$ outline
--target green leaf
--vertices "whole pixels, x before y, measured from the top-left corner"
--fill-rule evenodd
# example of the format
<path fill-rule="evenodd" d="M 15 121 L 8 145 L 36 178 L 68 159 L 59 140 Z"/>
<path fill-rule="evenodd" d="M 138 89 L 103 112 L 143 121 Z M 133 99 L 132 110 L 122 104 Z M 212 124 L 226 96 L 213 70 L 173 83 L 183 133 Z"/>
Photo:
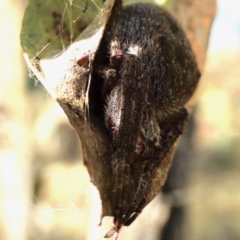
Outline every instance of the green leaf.
<path fill-rule="evenodd" d="M 50 0 L 30 0 L 23 19 L 21 35 L 21 42 L 24 52 L 28 54 L 30 58 L 42 59 L 43 58 L 48 58 L 63 50 L 68 47 L 89 24 L 102 8 L 103 4 L 101 0 Z"/>
<path fill-rule="evenodd" d="M 71 90 L 74 83 L 80 86 L 81 97 L 79 101 L 84 105 L 85 99 L 85 93 L 86 85 L 92 69 L 90 65 L 84 67 L 78 65 L 78 60 L 87 56 L 92 64 L 102 38 L 106 26 L 114 5 L 115 0 L 107 0 L 101 8 L 95 0 L 88 0 L 88 7 L 86 12 L 82 12 L 86 5 L 86 0 L 77 0 L 81 3 L 80 14 L 76 11 L 77 5 L 72 4 L 78 1 L 73 0 L 70 5 L 76 9 L 65 7 L 70 0 L 58 0 L 58 4 L 50 3 L 50 0 L 46 0 L 45 5 L 39 4 L 45 0 L 32 0 L 26 10 L 23 22 L 21 34 L 21 41 L 24 52 L 24 56 L 31 74 L 35 75 L 41 82 L 54 99 L 61 99 L 61 101 L 69 101 L 70 98 L 74 98 L 74 93 L 69 97 L 69 90 L 65 90 L 70 86 Z M 80 22 L 77 25 L 75 20 L 68 21 L 69 19 L 76 19 Z M 96 7 L 90 9 L 90 3 Z M 69 18 L 69 9 L 72 9 L 71 13 Z M 80 106 L 79 102 L 73 104 Z M 59 28 L 64 30 L 59 32 Z M 68 100 L 64 99 L 68 96 Z"/>

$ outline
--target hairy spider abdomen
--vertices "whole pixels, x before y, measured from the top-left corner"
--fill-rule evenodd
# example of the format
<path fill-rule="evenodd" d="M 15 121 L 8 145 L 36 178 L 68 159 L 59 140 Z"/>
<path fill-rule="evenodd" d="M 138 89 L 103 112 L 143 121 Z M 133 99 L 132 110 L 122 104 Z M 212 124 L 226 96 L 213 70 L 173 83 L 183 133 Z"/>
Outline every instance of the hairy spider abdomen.
<path fill-rule="evenodd" d="M 182 29 L 173 17 L 165 10 L 157 6 L 144 4 L 136 4 L 125 7 L 119 17 L 107 31 L 104 37 L 104 41 L 111 48 L 111 53 L 105 67 L 106 73 L 112 69 L 116 71 L 111 77 L 115 79 L 116 84 L 109 91 L 105 97 L 106 105 L 104 114 L 106 126 L 111 136 L 113 153 L 111 165 L 114 180 L 113 189 L 117 203 L 113 208 L 114 223 L 115 227 L 105 236 L 110 237 L 124 225 L 130 225 L 143 209 L 159 191 L 165 181 L 171 162 L 174 144 L 183 131 L 188 115 L 185 105 L 193 94 L 199 80 L 200 75 L 195 58 L 188 41 Z M 109 83 L 109 78 L 105 75 L 104 81 Z"/>

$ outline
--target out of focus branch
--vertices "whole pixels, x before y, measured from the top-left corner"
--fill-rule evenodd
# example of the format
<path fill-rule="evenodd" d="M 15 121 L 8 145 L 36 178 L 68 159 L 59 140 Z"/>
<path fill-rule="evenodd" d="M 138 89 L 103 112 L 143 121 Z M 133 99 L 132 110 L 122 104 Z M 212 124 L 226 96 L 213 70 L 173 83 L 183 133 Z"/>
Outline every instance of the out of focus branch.
<path fill-rule="evenodd" d="M 184 29 L 191 43 L 194 52 L 195 52 L 199 67 L 202 72 L 204 66 L 208 45 L 211 28 L 216 12 L 216 0 L 173 0 L 173 13 L 180 23 Z"/>
<path fill-rule="evenodd" d="M 170 215 L 166 224 L 161 233 L 161 240 L 187 239 L 184 233 L 187 214 L 186 209 L 184 191 L 183 189 L 186 188 L 189 177 L 189 172 L 188 172 L 190 165 L 194 159 L 194 147 L 192 139 L 196 125 L 195 126 L 194 110 L 193 115 L 188 125 L 184 135 L 182 137 L 174 158 L 172 166 L 170 170 L 168 178 L 163 189 L 164 193 L 171 196 L 173 202 L 170 211 Z M 207 51 L 211 28 L 216 12 L 216 0 L 173 0 L 173 13 L 184 29 L 191 43 L 192 48 L 195 53 L 200 70 L 203 72 Z M 197 101 L 198 94 L 195 94 L 190 103 L 192 109 L 194 107 Z M 177 198 L 181 198 L 176 200 L 176 192 L 178 193 Z"/>

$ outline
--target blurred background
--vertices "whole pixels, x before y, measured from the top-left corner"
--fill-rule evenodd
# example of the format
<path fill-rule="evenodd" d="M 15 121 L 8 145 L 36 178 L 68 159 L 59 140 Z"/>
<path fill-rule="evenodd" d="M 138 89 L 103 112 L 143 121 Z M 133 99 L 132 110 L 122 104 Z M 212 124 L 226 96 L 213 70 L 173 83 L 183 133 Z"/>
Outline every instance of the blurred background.
<path fill-rule="evenodd" d="M 22 52 L 19 38 L 22 20 L 27 1 L 21 0 L 0 0 L 0 240 L 37 240 L 82 239 L 91 240 L 101 239 L 112 224 L 112 218 L 104 218 L 101 227 L 97 226 L 100 222 L 101 205 L 97 191 L 94 186 L 90 183 L 88 174 L 81 160 L 81 153 L 79 140 L 60 107 L 51 98 L 47 92 L 36 80 L 30 78 L 28 70 L 22 56 Z M 191 239 L 235 240 L 240 239 L 240 163 L 239 159 L 240 151 L 240 66 L 240 0 L 218 0 L 218 9 L 211 33 L 209 47 L 201 84 L 199 100 L 194 114 L 191 139 L 191 145 L 184 148 L 191 150 L 191 159 L 185 174 L 187 180 L 186 187 L 179 191 L 173 191 L 169 194 L 160 195 L 150 204 L 146 207 L 138 219 L 128 228 L 124 228 L 120 235 L 119 239 L 147 239 L 151 240 L 160 239 L 162 229 L 169 216 L 171 203 L 187 206 L 183 239 Z M 174 195 L 179 195 L 178 201 L 174 201 Z M 165 240 L 174 239 L 165 237 Z"/>

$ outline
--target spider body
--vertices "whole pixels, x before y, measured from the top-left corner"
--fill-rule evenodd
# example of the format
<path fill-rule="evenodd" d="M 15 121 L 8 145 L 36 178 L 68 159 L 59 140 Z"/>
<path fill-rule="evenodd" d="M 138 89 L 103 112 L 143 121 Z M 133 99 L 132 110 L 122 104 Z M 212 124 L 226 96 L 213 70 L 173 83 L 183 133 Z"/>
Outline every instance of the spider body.
<path fill-rule="evenodd" d="M 104 92 L 103 98 L 105 102 L 104 118 L 106 127 L 110 135 L 113 150 L 111 161 L 112 176 L 114 180 L 112 189 L 115 199 L 113 208 L 114 228 L 106 234 L 107 238 L 119 231 L 121 227 L 130 225 L 140 213 L 145 206 L 153 199 L 160 190 L 166 179 L 167 173 L 170 167 L 175 143 L 184 130 L 188 115 L 185 105 L 193 94 L 198 82 L 200 75 L 195 58 L 188 41 L 182 29 L 176 21 L 166 10 L 153 5 L 138 4 L 125 7 L 117 20 L 107 30 L 103 40 L 110 50 L 107 61 L 102 66 L 105 70 L 103 77 L 104 84 L 109 86 L 108 91 Z M 109 78 L 115 84 L 109 85 Z"/>

